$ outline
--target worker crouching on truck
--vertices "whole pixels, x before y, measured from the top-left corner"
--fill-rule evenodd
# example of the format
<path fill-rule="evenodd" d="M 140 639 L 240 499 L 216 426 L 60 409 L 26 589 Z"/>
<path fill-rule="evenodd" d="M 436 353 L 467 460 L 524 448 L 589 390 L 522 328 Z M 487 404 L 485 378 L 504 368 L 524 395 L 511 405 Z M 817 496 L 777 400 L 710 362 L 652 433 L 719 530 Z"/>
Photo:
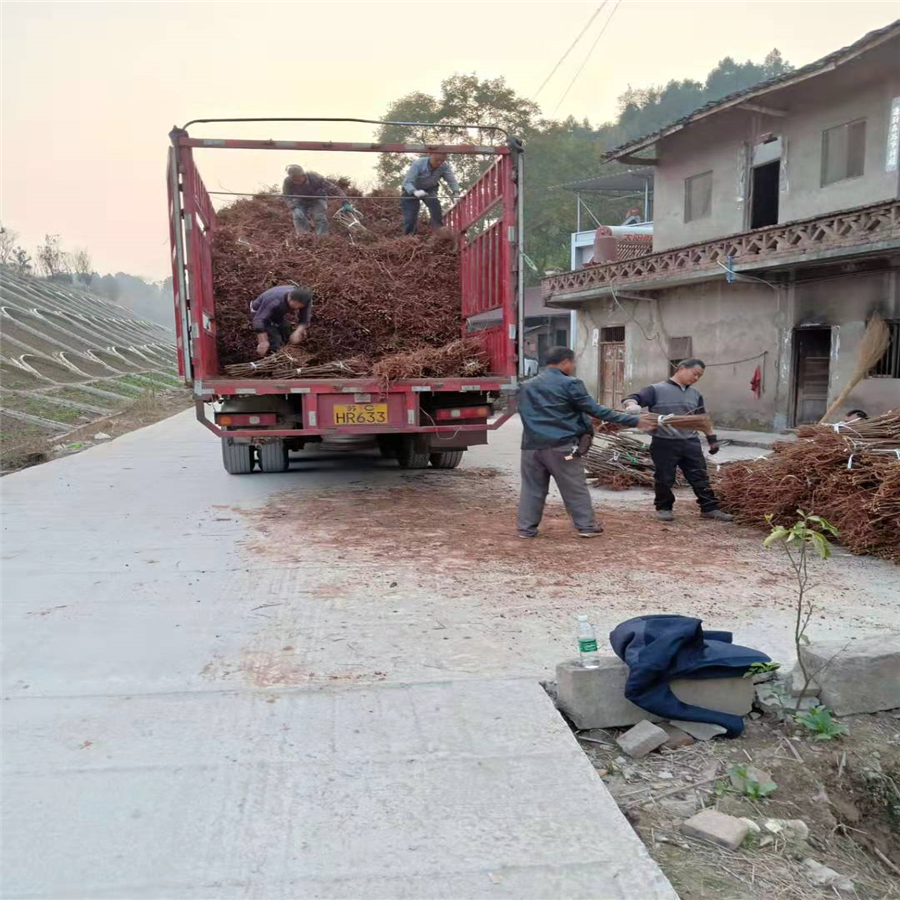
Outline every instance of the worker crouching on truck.
<path fill-rule="evenodd" d="M 547 353 L 545 371 L 523 385 L 519 393 L 518 409 L 524 427 L 521 454 L 521 491 L 517 523 L 519 538 L 534 538 L 537 534 L 552 476 L 561 494 L 567 511 L 581 537 L 590 538 L 602 533 L 603 529 L 596 522 L 581 455 L 584 451 L 581 443 L 589 443 L 592 433 L 589 416 L 605 421 L 649 431 L 655 426 L 656 418 L 648 414 L 640 415 L 617 412 L 598 404 L 589 396 L 583 382 L 573 377 L 575 369 L 574 353 L 566 347 L 554 347 Z"/>
<path fill-rule="evenodd" d="M 309 290 L 291 285 L 272 287 L 261 294 L 250 303 L 253 330 L 258 334 L 257 352 L 260 357 L 266 356 L 270 351 L 276 352 L 287 342 L 297 346 L 306 335 L 311 317 L 313 295 Z M 290 313 L 298 313 L 298 325 L 290 326 L 286 320 Z"/>
<path fill-rule="evenodd" d="M 706 463 L 698 434 L 694 431 L 663 425 L 653 431 L 650 450 L 654 465 L 655 505 L 658 519 L 673 522 L 675 497 L 672 491 L 679 467 L 694 492 L 703 517 L 725 522 L 732 522 L 733 516 L 720 510 L 717 499 L 710 485 Z M 666 381 L 651 385 L 624 398 L 625 410 L 639 412 L 642 406 L 657 415 L 679 415 L 706 414 L 705 401 L 699 391 L 693 386 L 704 374 L 705 364 L 701 359 L 692 358 L 681 361 L 673 375 Z M 715 434 L 709 434 L 708 439 L 710 453 L 719 452 Z"/>
<path fill-rule="evenodd" d="M 433 153 L 428 156 L 417 159 L 410 167 L 403 183 L 401 204 L 404 221 L 404 234 L 416 234 L 420 207 L 423 202 L 429 211 L 431 229 L 441 228 L 443 221 L 443 215 L 438 193 L 439 181 L 444 180 L 452 193 L 454 202 L 458 201 L 460 189 L 445 153 Z"/>
<path fill-rule="evenodd" d="M 355 211 L 343 190 L 332 182 L 315 172 L 308 172 L 298 165 L 291 165 L 286 168 L 287 175 L 283 184 L 282 193 L 288 206 L 292 211 L 295 230 L 297 234 L 310 233 L 314 227 L 316 234 L 326 234 L 329 229 L 327 214 L 327 197 L 335 197 L 343 200 L 342 209 L 346 211 Z"/>

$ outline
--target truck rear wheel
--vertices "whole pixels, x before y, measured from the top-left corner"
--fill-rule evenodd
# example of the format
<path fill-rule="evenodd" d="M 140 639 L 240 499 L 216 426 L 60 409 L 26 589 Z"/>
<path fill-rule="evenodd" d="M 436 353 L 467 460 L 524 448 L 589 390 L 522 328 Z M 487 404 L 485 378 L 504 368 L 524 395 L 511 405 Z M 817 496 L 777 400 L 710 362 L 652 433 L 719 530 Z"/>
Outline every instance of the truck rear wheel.
<path fill-rule="evenodd" d="M 463 457 L 464 450 L 451 450 L 431 453 L 429 458 L 432 467 L 440 469 L 454 469 L 458 467 Z"/>
<path fill-rule="evenodd" d="M 404 435 L 401 439 L 397 453 L 397 459 L 400 466 L 404 468 L 418 469 L 427 467 L 429 463 L 429 455 L 427 439 L 419 435 Z"/>
<path fill-rule="evenodd" d="M 229 474 L 236 475 L 251 474 L 253 466 L 253 447 L 248 443 L 236 443 L 230 438 L 222 438 L 222 446 L 223 464 L 225 469 Z"/>
<path fill-rule="evenodd" d="M 258 449 L 258 453 L 260 468 L 263 473 L 280 473 L 288 470 L 289 464 L 288 449 L 283 439 L 262 443 Z"/>

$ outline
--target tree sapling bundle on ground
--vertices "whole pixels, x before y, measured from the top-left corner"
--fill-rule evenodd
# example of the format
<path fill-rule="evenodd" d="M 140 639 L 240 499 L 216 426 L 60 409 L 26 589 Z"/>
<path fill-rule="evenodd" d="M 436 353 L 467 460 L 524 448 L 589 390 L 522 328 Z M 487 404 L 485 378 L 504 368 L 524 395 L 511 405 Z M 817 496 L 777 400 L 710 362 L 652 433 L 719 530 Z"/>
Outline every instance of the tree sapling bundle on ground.
<path fill-rule="evenodd" d="M 804 426 L 799 429 L 797 441 L 776 443 L 772 456 L 755 460 L 733 462 L 722 468 L 715 480 L 715 488 L 724 508 L 735 515 L 734 521 L 768 527 L 766 516 L 772 514 L 772 524 L 789 525 L 796 520 L 798 509 L 821 516 L 837 527 L 840 541 L 853 553 L 877 555 L 900 564 L 900 412 L 890 412 L 872 419 L 829 425 Z"/>
<path fill-rule="evenodd" d="M 380 363 L 377 378 L 422 377 L 402 373 L 433 368 L 430 363 L 443 362 L 442 375 L 482 374 L 484 363 L 473 340 L 460 345 L 461 301 L 458 254 L 454 235 L 422 228 L 419 236 L 403 236 L 399 198 L 383 191 L 363 198 L 353 188 L 343 184 L 360 214 L 367 233 L 334 224 L 329 235 L 295 235 L 290 211 L 281 199 L 263 194 L 240 200 L 220 212 L 213 242 L 213 282 L 220 367 L 258 362 L 248 306 L 255 297 L 272 286 L 292 283 L 311 289 L 315 296 L 311 326 L 302 347 L 307 366 L 325 366 L 348 360 L 367 360 L 371 366 Z M 446 371 L 446 362 L 459 360 L 459 371 Z M 329 202 L 329 217 L 340 204 Z M 264 370 L 257 373 L 265 377 L 281 377 Z M 441 352 L 434 359 L 427 354 L 436 350 Z"/>

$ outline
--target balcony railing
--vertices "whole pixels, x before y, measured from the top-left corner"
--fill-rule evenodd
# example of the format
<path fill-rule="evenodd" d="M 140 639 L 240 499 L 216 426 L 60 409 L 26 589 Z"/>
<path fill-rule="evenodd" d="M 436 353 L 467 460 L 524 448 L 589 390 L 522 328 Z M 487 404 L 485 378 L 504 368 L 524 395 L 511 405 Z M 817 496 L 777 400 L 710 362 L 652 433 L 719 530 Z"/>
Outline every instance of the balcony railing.
<path fill-rule="evenodd" d="M 743 267 L 761 267 L 769 263 L 802 261 L 804 257 L 818 258 L 819 254 L 832 250 L 867 252 L 867 246 L 900 240 L 900 200 L 895 199 L 877 204 L 772 226 L 711 241 L 693 244 L 626 260 L 593 266 L 552 276 L 543 280 L 543 297 L 548 300 L 556 296 L 599 292 L 608 287 L 648 287 L 658 282 L 675 282 L 696 278 L 706 272 L 722 272 L 730 256 L 734 268 L 739 271 Z"/>

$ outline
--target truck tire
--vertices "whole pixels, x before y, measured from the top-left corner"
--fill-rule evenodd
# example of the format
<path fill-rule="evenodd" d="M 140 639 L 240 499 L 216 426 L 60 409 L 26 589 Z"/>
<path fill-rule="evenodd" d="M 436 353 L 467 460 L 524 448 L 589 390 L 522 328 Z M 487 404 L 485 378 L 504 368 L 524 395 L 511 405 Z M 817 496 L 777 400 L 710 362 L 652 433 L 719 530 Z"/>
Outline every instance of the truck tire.
<path fill-rule="evenodd" d="M 400 441 L 397 452 L 397 458 L 399 465 L 403 468 L 417 469 L 426 468 L 429 463 L 429 453 L 427 441 L 423 436 L 415 435 L 403 435 Z"/>
<path fill-rule="evenodd" d="M 289 466 L 288 448 L 283 440 L 278 440 L 262 443 L 258 449 L 258 454 L 260 469 L 263 473 L 279 473 L 287 471 Z"/>
<path fill-rule="evenodd" d="M 222 446 L 223 464 L 225 469 L 229 474 L 236 475 L 251 474 L 253 467 L 253 447 L 248 443 L 236 443 L 230 438 L 222 438 Z"/>
<path fill-rule="evenodd" d="M 462 450 L 450 450 L 433 453 L 431 453 L 429 458 L 432 467 L 440 469 L 453 469 L 457 468 L 462 460 L 464 451 Z"/>
<path fill-rule="evenodd" d="M 381 458 L 386 459 L 396 459 L 398 456 L 398 449 L 399 441 L 397 437 L 392 435 L 385 436 L 383 435 L 377 438 L 378 447 Z"/>

